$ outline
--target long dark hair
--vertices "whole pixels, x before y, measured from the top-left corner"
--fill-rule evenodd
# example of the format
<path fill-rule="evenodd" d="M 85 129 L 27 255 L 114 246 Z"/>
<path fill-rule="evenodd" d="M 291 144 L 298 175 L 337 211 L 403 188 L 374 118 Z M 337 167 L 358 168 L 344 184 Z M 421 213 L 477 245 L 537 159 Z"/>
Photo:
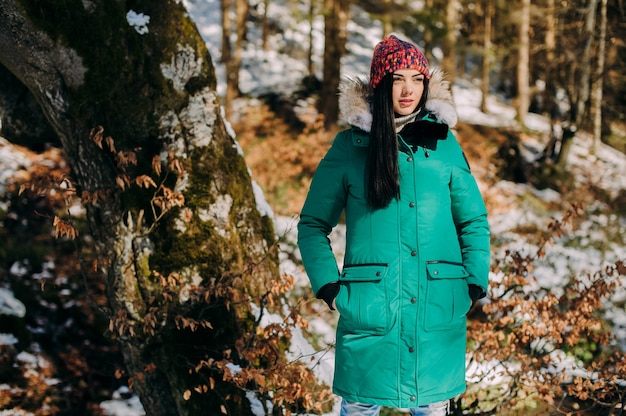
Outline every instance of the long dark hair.
<path fill-rule="evenodd" d="M 395 129 L 395 116 L 392 99 L 393 72 L 385 76 L 374 90 L 371 104 L 373 120 L 371 126 L 368 153 L 367 196 L 368 203 L 373 210 L 387 207 L 391 200 L 399 196 L 399 177 L 398 154 L 399 150 L 397 136 Z M 428 79 L 424 78 L 424 92 L 416 110 L 420 110 L 424 107 L 428 93 Z"/>

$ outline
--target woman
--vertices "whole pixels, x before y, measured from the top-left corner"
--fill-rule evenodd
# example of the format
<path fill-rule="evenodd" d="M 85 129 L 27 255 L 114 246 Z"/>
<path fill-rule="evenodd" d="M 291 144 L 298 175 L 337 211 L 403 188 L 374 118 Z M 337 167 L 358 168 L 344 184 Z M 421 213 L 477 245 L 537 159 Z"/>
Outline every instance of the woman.
<path fill-rule="evenodd" d="M 371 64 L 369 83 L 359 79 L 346 80 L 340 89 L 340 109 L 352 128 L 339 133 L 315 173 L 298 225 L 298 242 L 304 266 L 315 294 L 339 313 L 333 391 L 343 399 L 341 415 L 377 415 L 381 406 L 409 408 L 412 415 L 446 415 L 450 398 L 465 391 L 466 314 L 475 300 L 486 295 L 489 266 L 489 230 L 485 206 L 460 146 L 450 130 L 457 118 L 450 93 L 439 72 L 429 73 L 427 59 L 415 45 L 390 35 L 376 46 Z M 327 237 L 345 210 L 346 236 L 344 267 L 340 272 Z"/>

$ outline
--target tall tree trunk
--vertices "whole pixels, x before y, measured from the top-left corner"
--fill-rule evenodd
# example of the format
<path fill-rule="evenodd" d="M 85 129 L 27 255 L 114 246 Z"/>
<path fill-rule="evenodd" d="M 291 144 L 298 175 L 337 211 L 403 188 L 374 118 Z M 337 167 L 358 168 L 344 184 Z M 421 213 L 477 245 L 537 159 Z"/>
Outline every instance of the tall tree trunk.
<path fill-rule="evenodd" d="M 263 0 L 262 29 L 262 47 L 266 52 L 269 48 L 268 42 L 269 38 L 269 19 L 268 14 L 269 10 L 270 0 Z"/>
<path fill-rule="evenodd" d="M 482 64 L 481 91 L 482 96 L 481 99 L 480 110 L 484 113 L 488 113 L 487 102 L 487 98 L 489 94 L 490 79 L 489 75 L 491 67 L 491 63 L 490 58 L 492 54 L 491 34 L 492 26 L 492 17 L 494 12 L 493 1 L 491 0 L 486 0 L 485 4 L 484 15 L 483 55 Z"/>
<path fill-rule="evenodd" d="M 606 38 L 607 26 L 607 0 L 601 0 L 601 6 L 600 25 L 598 45 L 598 59 L 596 75 L 596 81 L 594 89 L 594 118 L 593 141 L 592 152 L 596 153 L 599 144 L 601 140 L 602 132 L 602 111 L 603 89 L 603 84 L 605 61 Z"/>
<path fill-rule="evenodd" d="M 324 117 L 324 125 L 327 130 L 334 128 L 338 120 L 339 113 L 337 93 L 341 74 L 340 72 L 341 60 L 345 53 L 347 38 L 347 23 L 350 17 L 350 0 L 324 0 L 325 35 L 323 65 L 323 78 L 319 102 L 318 103 L 318 110 Z"/>
<path fill-rule="evenodd" d="M 520 123 L 524 123 L 527 115 L 530 101 L 530 91 L 529 87 L 530 81 L 530 76 L 529 72 L 530 64 L 530 14 L 531 0 L 522 0 L 521 3 L 520 21 L 518 34 L 519 38 L 519 45 L 517 71 L 517 119 Z"/>
<path fill-rule="evenodd" d="M 384 38 L 394 31 L 393 19 L 392 13 L 394 8 L 394 0 L 383 0 L 382 5 L 383 11 L 381 15 L 382 27 L 382 38 Z"/>
<path fill-rule="evenodd" d="M 61 141 L 77 190 L 85 205 L 87 220 L 98 250 L 98 266 L 106 285 L 111 332 L 121 347 L 130 377 L 148 415 L 252 414 L 244 390 L 224 379 L 224 360 L 246 367 L 242 346 L 255 338 L 255 319 L 249 307 L 269 293 L 272 282 L 278 275 L 272 220 L 258 211 L 248 170 L 222 120 L 216 92 L 216 80 L 211 58 L 201 37 L 179 1 L 133 1 L 133 11 L 150 17 L 149 23 L 132 27 L 127 20 L 127 11 L 118 0 L 93 0 L 88 3 L 74 2 L 3 0 L 0 4 L 0 62 L 30 89 Z"/>
<path fill-rule="evenodd" d="M 584 29 L 582 36 L 585 41 L 583 52 L 580 62 L 580 72 L 578 78 L 578 88 L 579 92 L 576 103 L 575 120 L 575 124 L 578 129 L 582 128 L 585 115 L 585 111 L 587 107 L 590 95 L 591 74 L 592 68 L 592 48 L 594 37 L 594 31 L 596 16 L 596 11 L 599 0 L 589 0 L 587 6 Z"/>
<path fill-rule="evenodd" d="M 234 47 L 230 58 L 226 63 L 226 90 L 224 106 L 226 118 L 230 117 L 232 110 L 232 103 L 236 98 L 240 96 L 240 90 L 239 83 L 243 49 L 247 33 L 246 26 L 248 18 L 248 9 L 249 5 L 247 0 L 235 0 L 235 16 L 236 38 Z"/>
<path fill-rule="evenodd" d="M 543 76 L 545 83 L 544 95 L 545 111 L 550 115 L 551 124 L 554 124 L 561 116 L 558 104 L 556 101 L 556 89 L 554 75 L 556 64 L 556 43 L 557 35 L 556 0 L 547 0 L 545 18 L 546 32 L 544 40 L 545 52 L 545 63 Z"/>
<path fill-rule="evenodd" d="M 456 26 L 457 27 L 459 17 L 458 14 L 458 0 L 448 0 L 446 8 L 446 19 L 445 24 L 446 30 L 446 34 L 444 39 L 442 68 L 447 75 L 447 79 L 450 83 L 454 83 L 456 75 L 457 44 L 458 38 Z"/>
<path fill-rule="evenodd" d="M 231 77 L 235 75 L 231 68 L 232 64 L 233 49 L 232 47 L 231 40 L 233 29 L 232 15 L 233 11 L 233 0 L 221 0 L 222 35 L 221 61 L 226 67 L 226 89 L 223 100 L 223 104 L 225 115 L 229 118 L 231 111 L 231 104 L 233 99 L 237 94 L 237 88 L 233 88 L 233 83 Z"/>
<path fill-rule="evenodd" d="M 308 17 L 309 27 L 308 46 L 307 59 L 307 65 L 308 75 L 313 76 L 315 68 L 314 67 L 313 56 L 314 58 L 314 40 L 313 36 L 314 28 L 314 22 L 316 11 L 315 4 L 316 0 L 309 0 L 309 13 Z"/>
<path fill-rule="evenodd" d="M 571 85 L 578 86 L 576 100 L 574 104 L 574 112 L 570 120 L 573 125 L 568 125 L 568 131 L 571 132 L 569 140 L 565 140 L 565 132 L 562 141 L 561 148 L 557 161 L 558 169 L 564 170 L 567 163 L 569 153 L 573 143 L 571 139 L 576 131 L 581 129 L 584 121 L 585 113 L 590 96 L 592 49 L 594 30 L 598 0 L 589 0 L 587 9 L 585 13 L 585 21 L 583 37 L 585 40 L 583 53 L 579 63 L 580 70 L 577 75 L 577 83 L 573 79 Z"/>
<path fill-rule="evenodd" d="M 545 88 L 543 92 L 543 97 L 545 105 L 545 110 L 548 114 L 550 118 L 550 131 L 549 140 L 544 149 L 540 159 L 544 163 L 554 163 L 560 151 L 560 146 L 558 147 L 563 137 L 561 129 L 556 126 L 562 126 L 562 116 L 559 104 L 556 97 L 557 91 L 557 86 L 555 85 L 556 61 L 557 21 L 556 0 L 547 0 L 545 16 L 546 32 L 544 40 L 545 54 L 544 78 L 545 84 Z"/>
<path fill-rule="evenodd" d="M 432 28 L 430 24 L 425 24 L 423 34 L 423 52 L 431 66 L 435 63 L 434 62 L 432 51 L 434 40 L 433 32 Z M 434 0 L 424 0 L 424 9 L 430 11 L 434 10 Z"/>
<path fill-rule="evenodd" d="M 220 7 L 221 12 L 222 30 L 222 39 L 221 56 L 220 60 L 222 63 L 226 63 L 230 61 L 232 53 L 230 40 L 232 32 L 232 20 L 231 16 L 232 10 L 232 0 L 221 0 Z"/>

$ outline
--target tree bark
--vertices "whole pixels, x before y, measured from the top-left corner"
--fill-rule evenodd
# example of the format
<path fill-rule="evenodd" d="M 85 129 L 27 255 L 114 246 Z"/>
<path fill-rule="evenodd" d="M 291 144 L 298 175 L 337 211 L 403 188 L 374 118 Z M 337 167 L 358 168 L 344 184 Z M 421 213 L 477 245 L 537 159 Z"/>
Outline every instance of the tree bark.
<path fill-rule="evenodd" d="M 426 24 L 425 25 L 423 21 L 422 42 L 423 48 L 421 48 L 424 54 L 428 61 L 430 66 L 435 66 L 435 60 L 432 52 L 435 41 L 435 37 L 432 25 L 437 23 L 437 19 L 431 16 L 435 15 L 434 11 L 438 10 L 440 6 L 435 4 L 433 0 L 424 0 L 424 10 L 428 12 L 428 16 L 424 19 L 430 24 Z"/>
<path fill-rule="evenodd" d="M 487 102 L 487 98 L 489 94 L 491 61 L 490 58 L 492 55 L 491 33 L 492 27 L 492 19 L 494 7 L 493 6 L 492 0 L 486 0 L 484 12 L 484 23 L 482 67 L 481 69 L 482 73 L 481 80 L 481 99 L 480 110 L 484 113 L 488 113 Z"/>
<path fill-rule="evenodd" d="M 457 26 L 459 17 L 457 9 L 458 5 L 458 0 L 448 0 L 446 8 L 446 34 L 444 39 L 443 52 L 442 68 L 446 74 L 447 79 L 452 85 L 456 77 L 457 42 L 458 38 L 456 26 Z"/>
<path fill-rule="evenodd" d="M 239 78 L 242 61 L 242 56 L 244 44 L 247 34 L 246 24 L 247 24 L 249 6 L 247 0 L 234 0 L 235 12 L 235 19 L 236 39 L 234 45 L 230 45 L 230 40 L 228 41 L 229 59 L 225 61 L 226 67 L 226 90 L 224 100 L 225 115 L 227 119 L 230 117 L 232 109 L 232 103 L 236 98 L 240 96 Z"/>
<path fill-rule="evenodd" d="M 262 47 L 265 51 L 269 50 L 269 45 L 270 25 L 269 12 L 270 0 L 263 0 L 262 5 L 263 3 L 262 22 Z"/>
<path fill-rule="evenodd" d="M 517 119 L 520 123 L 524 123 L 528 112 L 530 100 L 530 75 L 529 71 L 530 67 L 530 14 L 531 0 L 522 0 L 521 14 L 521 20 L 519 24 L 519 45 L 517 71 Z"/>
<path fill-rule="evenodd" d="M 386 37 L 393 32 L 393 18 L 392 13 L 394 10 L 394 0 L 383 0 L 381 5 L 383 10 L 381 15 L 382 31 L 382 38 Z M 428 7 L 427 3 L 425 7 Z"/>
<path fill-rule="evenodd" d="M 196 28 L 179 1 L 134 1 L 133 10 L 151 18 L 145 27 L 129 25 L 123 3 L 113 0 L 95 0 L 84 2 L 3 0 L 0 4 L 0 63 L 29 88 L 62 143 L 78 194 L 82 197 L 91 234 L 97 244 L 98 269 L 105 280 L 111 331 L 122 349 L 133 385 L 148 415 L 251 414 L 244 391 L 221 379 L 223 369 L 210 364 L 227 358 L 234 363 L 244 363 L 238 342 L 255 324 L 248 304 L 268 293 L 278 267 L 271 219 L 258 211 L 247 166 L 222 121 L 216 90 L 216 80 L 211 58 Z M 207 383 L 210 377 L 217 383 L 200 394 L 194 388 Z M 156 185 L 137 186 L 142 178 L 150 178 Z M 208 323 L 193 329 L 188 322 Z M 99 142 L 97 132 L 108 138 Z"/>
<path fill-rule="evenodd" d="M 315 75 L 314 60 L 314 21 L 316 13 L 316 0 L 309 0 L 309 12 L 307 17 L 309 26 L 308 42 L 307 59 L 307 71 L 308 75 L 312 77 Z"/>
<path fill-rule="evenodd" d="M 231 48 L 231 44 L 230 40 L 232 32 L 232 20 L 231 16 L 232 8 L 232 0 L 221 0 L 220 5 L 221 15 L 222 19 L 222 23 L 221 56 L 220 61 L 225 64 L 229 62 L 231 58 L 232 53 Z"/>
<path fill-rule="evenodd" d="M 556 0 L 548 0 L 546 7 L 545 18 L 546 32 L 544 40 L 545 54 L 545 60 L 543 72 L 543 79 L 545 86 L 543 93 L 544 111 L 550 117 L 551 129 L 551 138 L 554 139 L 555 129 L 555 123 L 560 123 L 562 119 L 561 109 L 557 100 L 557 89 L 556 81 L 558 73 L 557 66 L 557 7 Z"/>
<path fill-rule="evenodd" d="M 580 63 L 580 71 L 578 81 L 578 88 L 579 92 L 576 103 L 575 122 L 578 129 L 582 128 L 584 120 L 586 107 L 587 108 L 590 95 L 591 74 L 592 68 L 592 46 L 594 39 L 594 30 L 598 0 L 589 0 L 585 16 L 584 32 L 583 37 L 585 41 L 583 52 Z"/>
<path fill-rule="evenodd" d="M 599 32 L 598 49 L 598 60 L 596 72 L 596 82 L 594 88 L 594 117 L 593 140 L 592 152 L 595 154 L 598 146 L 601 141 L 602 131 L 602 111 L 603 89 L 603 84 L 605 61 L 606 40 L 607 26 L 607 0 L 601 0 L 600 28 Z"/>
<path fill-rule="evenodd" d="M 318 103 L 318 110 L 324 117 L 324 127 L 329 130 L 335 127 L 339 117 L 338 98 L 337 93 L 341 74 L 340 72 L 341 60 L 345 52 L 347 37 L 347 23 L 350 17 L 349 9 L 350 7 L 350 0 L 324 0 L 325 38 L 323 64 L 323 79 L 319 102 Z"/>

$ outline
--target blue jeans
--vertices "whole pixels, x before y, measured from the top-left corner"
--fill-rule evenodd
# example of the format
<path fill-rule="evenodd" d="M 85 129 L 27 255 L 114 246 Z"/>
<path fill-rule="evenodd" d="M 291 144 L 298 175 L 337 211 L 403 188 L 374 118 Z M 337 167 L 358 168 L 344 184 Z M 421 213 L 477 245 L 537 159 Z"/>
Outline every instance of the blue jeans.
<path fill-rule="evenodd" d="M 378 416 L 380 411 L 380 406 L 350 402 L 342 398 L 340 416 Z M 432 404 L 409 409 L 411 416 L 445 416 L 448 414 L 449 404 L 448 400 L 444 401 L 438 402 Z"/>

